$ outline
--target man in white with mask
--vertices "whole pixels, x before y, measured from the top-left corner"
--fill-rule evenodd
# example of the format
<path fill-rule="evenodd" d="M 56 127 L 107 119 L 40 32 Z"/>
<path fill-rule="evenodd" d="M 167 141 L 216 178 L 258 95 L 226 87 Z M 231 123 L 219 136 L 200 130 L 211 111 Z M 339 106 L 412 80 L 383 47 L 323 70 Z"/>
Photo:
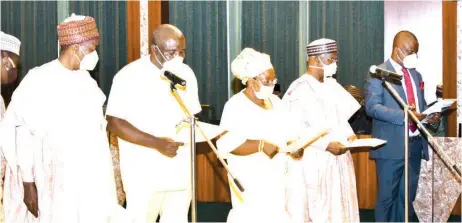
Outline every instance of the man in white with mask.
<path fill-rule="evenodd" d="M 0 31 L 0 48 L 1 60 L 0 87 L 3 85 L 8 85 L 14 83 L 16 80 L 18 75 L 17 72 L 17 67 L 19 62 L 19 58 L 20 48 L 21 42 L 15 37 L 11 35 L 4 33 Z M 7 166 L 1 150 L 2 147 L 0 145 L 0 222 L 4 222 L 3 200 L 4 194 L 4 177 L 7 184 L 9 184 L 10 172 L 9 167 L 6 171 Z M 2 121 L 6 109 L 2 95 L 0 95 L 0 126 Z M 7 191 L 9 197 L 11 191 Z M 5 173 L 7 176 L 5 179 Z M 1 88 L 0 91 L 1 94 Z"/>
<path fill-rule="evenodd" d="M 181 97 L 190 113 L 194 115 L 201 111 L 198 95 L 197 80 L 191 68 L 183 63 L 186 47 L 186 41 L 182 32 L 174 26 L 165 24 L 153 31 L 152 42 L 150 49 L 150 55 L 142 57 L 124 67 L 114 78 L 106 112 L 109 130 L 119 138 L 120 164 L 122 178 L 127 200 L 127 209 L 136 222 L 155 222 L 160 214 L 160 222 L 187 222 L 188 213 L 191 200 L 190 181 L 190 143 L 176 142 L 172 139 L 176 136 L 177 126 L 187 117 L 172 94 L 170 88 L 170 82 L 164 75 L 164 71 L 170 71 L 186 81 L 186 88 L 178 91 L 179 96 Z"/>
<path fill-rule="evenodd" d="M 59 58 L 43 65 L 30 70 L 14 93 L 1 128 L 2 149 L 15 181 L 9 185 L 11 190 L 20 191 L 5 199 L 5 222 L 41 222 L 45 223 L 110 222 L 113 212 L 119 207 L 117 203 L 111 157 L 106 132 L 106 123 L 102 108 L 105 96 L 88 72 L 94 69 L 98 61 L 97 49 L 99 36 L 95 21 L 92 17 L 73 15 L 57 26 L 59 43 L 61 47 Z"/>
<path fill-rule="evenodd" d="M 409 198 L 408 202 L 409 208 L 409 221 L 415 213 L 412 204 L 416 195 L 421 163 L 421 159 L 428 159 L 428 142 L 421 135 L 416 124 L 409 117 L 409 123 L 404 123 L 404 111 L 392 94 L 382 84 L 380 79 L 368 77 L 365 84 L 366 100 L 365 106 L 367 114 L 373 118 L 372 137 L 388 141 L 386 145 L 370 152 L 370 158 L 375 158 L 378 182 L 378 190 L 375 211 L 375 219 L 379 222 L 403 222 L 405 218 L 405 199 L 404 146 L 405 124 L 409 125 Z M 408 31 L 399 31 L 394 38 L 392 54 L 388 60 L 378 67 L 404 75 L 401 84 L 392 84 L 400 96 L 412 109 L 416 117 L 420 120 L 424 119 L 427 115 L 421 114 L 427 107 L 424 97 L 424 85 L 421 74 L 415 69 L 418 61 L 417 54 L 419 47 L 418 41 L 414 34 Z M 427 121 L 431 124 L 439 123 L 441 114 L 437 114 Z"/>
<path fill-rule="evenodd" d="M 310 43 L 307 47 L 307 72 L 292 83 L 284 96 L 283 100 L 287 102 L 292 116 L 296 117 L 304 127 L 318 129 L 327 129 L 331 132 L 307 148 L 301 161 L 292 161 L 289 170 L 292 176 L 299 172 L 305 188 L 296 187 L 292 184 L 293 189 L 290 197 L 288 210 L 292 218 L 300 222 L 359 222 L 359 215 L 353 162 L 350 152 L 344 149 L 344 143 L 357 139 L 347 120 L 360 108 L 359 103 L 340 85 L 332 77 L 337 71 L 337 45 L 334 40 L 326 39 L 320 39 Z M 304 193 L 307 200 L 302 199 Z"/>

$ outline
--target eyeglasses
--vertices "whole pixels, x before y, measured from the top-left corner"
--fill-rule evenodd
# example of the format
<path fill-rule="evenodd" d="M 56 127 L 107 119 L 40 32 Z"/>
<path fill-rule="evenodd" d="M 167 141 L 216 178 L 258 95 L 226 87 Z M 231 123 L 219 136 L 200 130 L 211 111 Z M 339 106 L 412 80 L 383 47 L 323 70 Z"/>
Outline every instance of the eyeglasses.
<path fill-rule="evenodd" d="M 267 86 L 272 86 L 276 85 L 278 80 L 277 79 L 269 80 L 264 79 L 257 77 L 254 78 L 254 79 L 260 82 L 262 85 Z"/>

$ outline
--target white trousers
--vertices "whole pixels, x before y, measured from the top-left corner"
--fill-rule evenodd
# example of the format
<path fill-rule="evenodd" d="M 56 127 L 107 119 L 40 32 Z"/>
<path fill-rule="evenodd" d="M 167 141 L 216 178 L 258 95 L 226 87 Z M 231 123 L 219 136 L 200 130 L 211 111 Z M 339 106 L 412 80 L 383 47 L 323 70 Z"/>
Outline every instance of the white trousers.
<path fill-rule="evenodd" d="M 188 215 L 191 199 L 191 194 L 190 190 L 181 190 L 179 191 L 157 191 L 141 193 L 138 192 L 134 193 L 126 193 L 127 201 L 127 209 L 135 223 L 155 223 L 160 214 L 160 223 L 188 223 Z"/>

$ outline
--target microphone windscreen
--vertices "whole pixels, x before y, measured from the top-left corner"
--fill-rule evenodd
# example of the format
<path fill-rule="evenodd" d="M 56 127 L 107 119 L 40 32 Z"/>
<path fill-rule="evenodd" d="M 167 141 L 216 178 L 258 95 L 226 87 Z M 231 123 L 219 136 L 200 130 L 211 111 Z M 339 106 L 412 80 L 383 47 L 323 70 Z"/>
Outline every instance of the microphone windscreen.
<path fill-rule="evenodd" d="M 371 66 L 369 71 L 371 72 L 369 73 L 376 73 L 377 67 L 376 65 L 373 65 Z"/>

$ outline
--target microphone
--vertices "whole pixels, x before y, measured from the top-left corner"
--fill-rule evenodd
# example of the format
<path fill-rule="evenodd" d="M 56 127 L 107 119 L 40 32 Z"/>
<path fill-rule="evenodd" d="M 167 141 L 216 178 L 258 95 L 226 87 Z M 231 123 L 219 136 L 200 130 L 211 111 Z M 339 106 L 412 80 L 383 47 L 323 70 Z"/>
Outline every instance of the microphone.
<path fill-rule="evenodd" d="M 186 86 L 186 81 L 183 79 L 179 77 L 173 73 L 169 71 L 165 70 L 164 75 L 166 77 L 171 81 L 173 85 L 174 85 L 178 84 L 182 86 Z"/>
<path fill-rule="evenodd" d="M 403 76 L 403 75 L 387 70 L 376 66 L 377 65 L 372 65 L 369 70 L 371 74 L 372 77 L 383 78 L 389 78 L 395 80 L 402 80 Z"/>

